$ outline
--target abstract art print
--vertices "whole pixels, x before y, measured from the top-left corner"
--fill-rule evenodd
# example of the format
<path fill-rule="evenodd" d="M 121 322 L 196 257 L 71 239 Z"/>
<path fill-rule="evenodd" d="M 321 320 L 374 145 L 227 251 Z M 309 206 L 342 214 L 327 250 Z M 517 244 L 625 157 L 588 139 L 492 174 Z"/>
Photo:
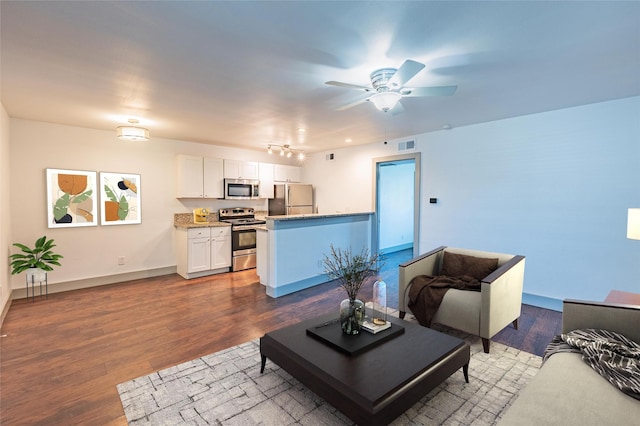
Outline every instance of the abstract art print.
<path fill-rule="evenodd" d="M 48 227 L 53 228 L 88 226 L 97 226 L 96 172 L 58 169 L 46 169 L 47 185 Z"/>
<path fill-rule="evenodd" d="M 101 211 L 101 225 L 113 225 L 136 224 L 141 223 L 140 174 L 113 173 L 101 172 L 100 177 Z"/>

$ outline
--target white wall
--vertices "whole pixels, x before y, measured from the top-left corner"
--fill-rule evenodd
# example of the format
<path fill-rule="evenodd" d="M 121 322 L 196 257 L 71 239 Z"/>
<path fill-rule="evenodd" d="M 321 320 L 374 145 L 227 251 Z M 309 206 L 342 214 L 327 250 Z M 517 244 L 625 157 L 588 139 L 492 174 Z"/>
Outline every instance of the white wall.
<path fill-rule="evenodd" d="M 441 245 L 447 245 L 526 255 L 525 292 L 555 299 L 573 298 L 603 300 L 611 289 L 640 292 L 640 242 L 626 239 L 626 208 L 640 206 L 640 96 L 419 135 L 415 139 L 422 158 L 421 183 L 420 253 Z M 396 154 L 397 143 L 392 141 L 386 147 L 382 142 L 334 151 L 337 160 L 327 161 L 323 152 L 307 159 L 305 178 L 317 186 L 316 199 L 321 211 L 371 209 L 372 201 L 371 185 L 372 158 Z M 429 197 L 438 197 L 438 204 L 428 204 Z"/>
<path fill-rule="evenodd" d="M 8 256 L 11 254 L 11 238 L 10 195 L 11 191 L 10 180 L 10 120 L 3 105 L 0 103 L 0 257 L 3 259 L 0 262 L 0 314 L 3 312 L 11 296 L 11 279 Z"/>
<path fill-rule="evenodd" d="M 640 292 L 640 242 L 625 239 L 627 207 L 640 207 L 640 96 L 414 136 L 422 158 L 420 236 L 418 243 L 421 253 L 440 244 L 527 255 L 525 292 L 558 299 L 571 298 L 602 300 L 611 289 Z M 51 284 L 175 267 L 171 234 L 173 215 L 200 206 L 215 209 L 239 204 L 222 200 L 175 200 L 175 156 L 179 153 L 268 162 L 280 160 L 262 152 L 154 138 L 146 143 L 121 142 L 110 132 L 8 118 L 2 110 L 0 207 L 11 216 L 0 215 L 2 230 L 0 242 L 7 257 L 11 242 L 31 243 L 44 234 L 55 239 L 64 258 L 62 267 L 49 274 Z M 50 229 L 46 227 L 45 168 L 141 173 L 142 225 Z M 336 159 L 329 161 L 322 152 L 308 157 L 304 167 L 304 181 L 315 184 L 319 212 L 373 211 L 372 159 L 398 154 L 396 141 L 385 145 L 381 142 L 333 151 Z M 12 277 L 12 289 L 24 287 L 22 277 Z M 245 204 L 266 211 L 266 201 Z M 117 256 L 126 256 L 126 265 L 117 266 Z M 0 279 L 7 279 L 6 264 L 0 268 Z M 439 204 L 428 204 L 428 197 L 438 197 Z M 8 154 L 10 148 L 10 174 L 7 180 Z"/>
<path fill-rule="evenodd" d="M 11 119 L 11 202 L 6 201 L 3 189 L 2 204 L 11 215 L 12 229 L 11 241 L 32 244 L 43 234 L 55 239 L 57 252 L 63 255 L 62 266 L 49 273 L 50 290 L 56 291 L 56 284 L 148 271 L 149 275 L 176 267 L 172 238 L 174 213 L 189 212 L 196 207 L 207 207 L 215 210 L 239 205 L 253 207 L 259 210 L 268 210 L 266 201 L 176 200 L 176 154 L 189 154 L 250 161 L 276 162 L 280 159 L 263 152 L 155 138 L 147 142 L 128 142 L 118 140 L 113 132 L 16 119 Z M 47 224 L 46 193 L 46 172 L 47 168 L 132 173 L 141 174 L 142 223 L 138 225 L 125 225 L 48 229 Z M 13 276 L 12 283 L 14 290 L 24 287 L 24 277 Z M 118 266 L 117 256 L 125 256 L 125 265 Z"/>

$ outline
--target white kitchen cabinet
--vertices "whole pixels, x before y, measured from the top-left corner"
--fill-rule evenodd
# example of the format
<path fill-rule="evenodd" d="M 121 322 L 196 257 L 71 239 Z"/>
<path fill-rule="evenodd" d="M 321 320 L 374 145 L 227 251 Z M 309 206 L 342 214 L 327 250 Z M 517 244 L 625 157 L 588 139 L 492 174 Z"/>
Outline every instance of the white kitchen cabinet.
<path fill-rule="evenodd" d="M 231 231 L 231 227 L 210 227 L 211 235 L 211 247 L 210 245 L 211 253 L 211 269 L 214 270 L 222 268 L 229 268 L 232 263 Z"/>
<path fill-rule="evenodd" d="M 204 157 L 203 160 L 203 188 L 204 198 L 224 198 L 224 189 L 223 185 L 224 181 L 223 170 L 223 160 L 218 158 Z"/>
<path fill-rule="evenodd" d="M 274 181 L 279 182 L 288 182 L 297 183 L 302 182 L 302 171 L 301 167 L 295 166 L 275 164 L 274 167 Z"/>
<path fill-rule="evenodd" d="M 223 160 L 217 158 L 183 155 L 178 155 L 177 159 L 178 165 L 178 191 L 177 198 L 223 198 Z"/>
<path fill-rule="evenodd" d="M 187 273 L 192 273 L 204 271 L 211 269 L 211 242 L 209 237 L 202 238 L 192 238 L 188 239 L 188 262 Z"/>
<path fill-rule="evenodd" d="M 267 198 L 274 198 L 274 164 L 266 163 L 259 163 L 259 175 L 260 185 L 259 189 L 260 193 L 260 198 L 266 199 Z"/>
<path fill-rule="evenodd" d="M 234 160 L 224 160 L 224 178 L 239 179 L 251 179 L 255 180 L 259 179 L 259 163 L 255 162 L 250 162 Z"/>
<path fill-rule="evenodd" d="M 221 227 L 205 227 L 185 229 L 183 228 L 177 228 L 175 232 L 175 240 L 177 256 L 177 273 L 183 277 L 188 279 L 225 272 L 228 272 L 231 265 L 231 231 L 230 226 L 225 226 Z"/>

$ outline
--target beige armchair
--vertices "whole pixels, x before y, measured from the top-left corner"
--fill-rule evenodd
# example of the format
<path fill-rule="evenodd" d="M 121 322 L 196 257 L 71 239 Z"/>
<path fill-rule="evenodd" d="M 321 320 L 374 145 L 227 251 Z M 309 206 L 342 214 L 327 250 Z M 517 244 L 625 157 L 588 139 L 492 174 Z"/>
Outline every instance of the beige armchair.
<path fill-rule="evenodd" d="M 419 275 L 439 276 L 445 252 L 484 258 L 498 259 L 498 268 L 480 281 L 481 291 L 470 291 L 451 288 L 447 291 L 433 318 L 433 323 L 439 323 L 481 337 L 485 354 L 489 352 L 489 342 L 492 337 L 512 322 L 517 330 L 521 310 L 525 261 L 525 256 L 462 249 L 442 246 L 407 262 L 399 265 L 398 304 L 401 319 L 407 312 L 411 312 L 408 306 L 411 279 Z"/>

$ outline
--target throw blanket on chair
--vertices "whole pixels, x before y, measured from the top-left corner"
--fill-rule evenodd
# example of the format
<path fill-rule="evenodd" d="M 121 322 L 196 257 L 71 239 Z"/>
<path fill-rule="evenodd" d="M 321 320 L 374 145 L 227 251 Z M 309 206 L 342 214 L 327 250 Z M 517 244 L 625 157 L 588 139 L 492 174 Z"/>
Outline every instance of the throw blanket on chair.
<path fill-rule="evenodd" d="M 481 287 L 479 280 L 467 275 L 454 277 L 441 275 L 437 276 L 420 275 L 413 278 L 410 283 L 409 298 L 408 306 L 411 310 L 420 324 L 430 328 L 432 320 L 449 288 L 465 290 L 474 290 L 479 291 Z"/>
<path fill-rule="evenodd" d="M 582 354 L 582 359 L 592 368 L 627 395 L 640 400 L 640 345 L 620 334 L 606 330 L 590 329 L 582 329 L 555 336 L 546 348 L 543 362 L 555 353 L 566 352 L 578 352 Z"/>

